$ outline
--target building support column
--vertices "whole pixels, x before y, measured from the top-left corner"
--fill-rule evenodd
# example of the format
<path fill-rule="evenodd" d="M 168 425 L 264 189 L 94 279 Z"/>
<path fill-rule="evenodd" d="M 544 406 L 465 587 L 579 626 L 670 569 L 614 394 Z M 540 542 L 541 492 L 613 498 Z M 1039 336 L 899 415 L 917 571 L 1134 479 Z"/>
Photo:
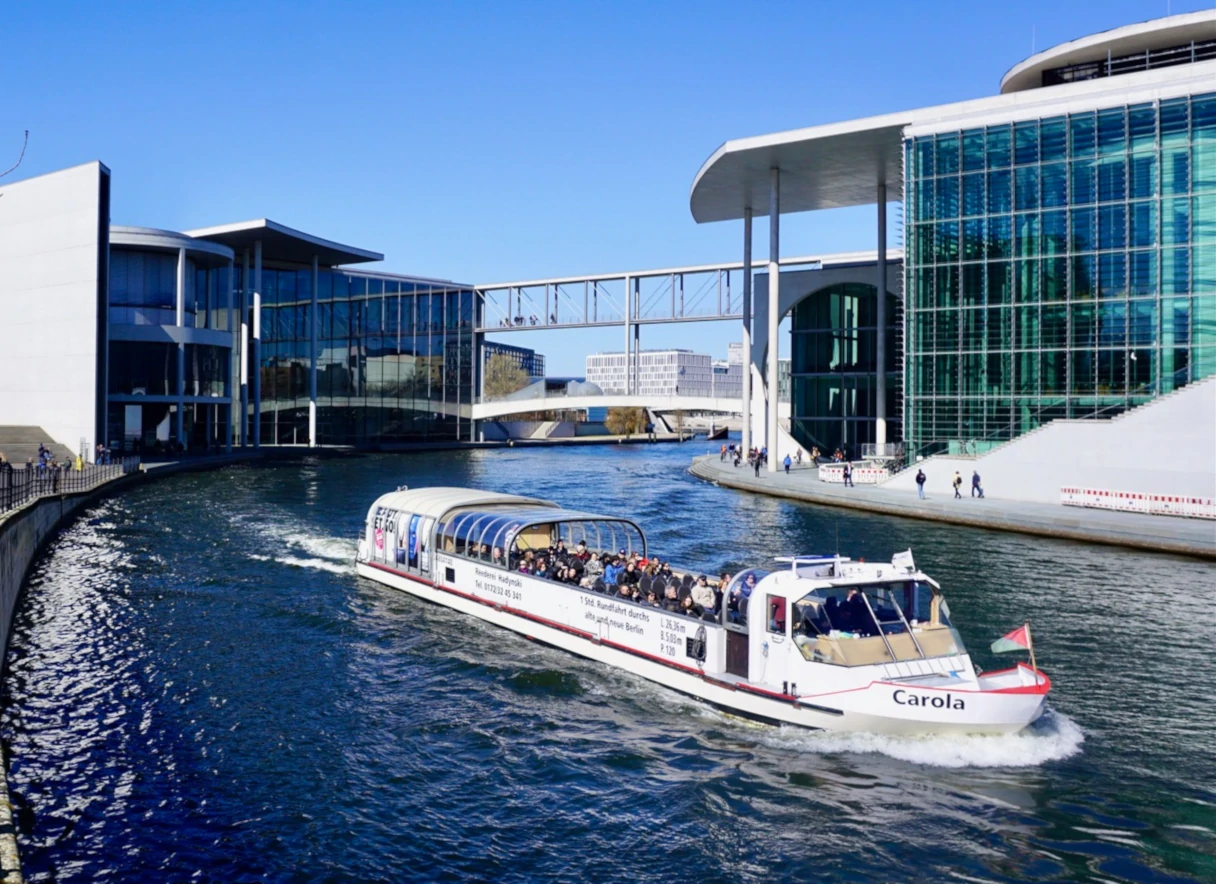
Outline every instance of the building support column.
<path fill-rule="evenodd" d="M 771 168 L 769 211 L 770 233 L 768 272 L 768 347 L 767 370 L 768 404 L 766 439 L 768 450 L 768 472 L 775 473 L 778 469 L 779 454 L 778 437 L 779 426 L 778 415 L 779 385 L 778 341 L 779 311 L 779 257 L 780 173 L 778 167 Z"/>
<path fill-rule="evenodd" d="M 232 364 L 232 354 L 238 346 L 238 337 L 234 324 L 235 316 L 234 312 L 235 284 L 234 276 L 235 266 L 233 259 L 228 262 L 228 297 L 227 326 L 232 342 L 229 358 L 229 369 L 227 381 L 227 396 L 228 400 L 227 429 L 225 436 L 225 453 L 231 453 L 233 438 L 235 431 L 235 400 L 233 383 L 231 374 Z"/>
<path fill-rule="evenodd" d="M 876 370 L 875 411 L 876 415 L 875 442 L 878 447 L 877 454 L 885 456 L 884 447 L 887 441 L 886 356 L 888 343 L 887 338 L 887 274 L 886 257 L 887 189 L 885 183 L 877 185 L 877 261 L 876 345 L 875 352 L 877 365 Z"/>
<path fill-rule="evenodd" d="M 751 390 L 752 353 L 751 338 L 752 306 L 752 208 L 748 207 L 744 209 L 743 299 L 742 316 L 742 348 L 743 354 L 742 377 L 742 419 L 743 423 L 741 444 L 746 458 L 746 453 L 750 451 L 752 439 L 751 424 L 752 415 L 751 402 Z"/>
<path fill-rule="evenodd" d="M 480 442 L 478 421 L 473 418 L 473 410 L 478 403 L 484 400 L 484 347 L 485 335 L 474 331 L 471 340 L 471 377 L 469 442 Z"/>
<path fill-rule="evenodd" d="M 249 353 L 249 302 L 248 295 L 250 280 L 250 250 L 245 249 L 243 255 L 243 272 L 240 293 L 240 314 L 241 318 L 240 333 L 239 372 L 240 394 L 240 444 L 242 448 L 248 446 L 248 375 Z"/>
<path fill-rule="evenodd" d="M 625 337 L 624 364 L 625 374 L 624 394 L 628 395 L 632 392 L 631 387 L 632 361 L 631 355 L 632 349 L 631 309 L 632 297 L 632 279 L 626 275 L 625 280 L 624 307 L 625 321 L 624 323 Z"/>
<path fill-rule="evenodd" d="M 176 359 L 177 363 L 176 406 L 174 433 L 176 441 L 185 446 L 184 433 L 185 356 L 185 344 L 179 341 L 177 345 Z M 176 326 L 180 329 L 184 328 L 185 322 L 186 250 L 183 246 L 178 253 L 176 281 Z"/>
<path fill-rule="evenodd" d="M 315 254 L 312 259 L 312 278 L 309 328 L 310 332 L 309 404 L 309 421 L 308 428 L 310 449 L 317 446 L 317 386 L 318 352 L 317 320 L 318 316 L 318 291 L 319 281 L 318 258 Z"/>
<path fill-rule="evenodd" d="M 256 240 L 254 246 L 254 256 L 252 306 L 253 316 L 252 320 L 253 342 L 252 350 L 253 372 L 252 384 L 253 408 L 253 445 L 255 449 L 260 448 L 261 434 L 260 420 L 261 408 L 261 348 L 260 325 L 263 249 L 261 240 Z"/>

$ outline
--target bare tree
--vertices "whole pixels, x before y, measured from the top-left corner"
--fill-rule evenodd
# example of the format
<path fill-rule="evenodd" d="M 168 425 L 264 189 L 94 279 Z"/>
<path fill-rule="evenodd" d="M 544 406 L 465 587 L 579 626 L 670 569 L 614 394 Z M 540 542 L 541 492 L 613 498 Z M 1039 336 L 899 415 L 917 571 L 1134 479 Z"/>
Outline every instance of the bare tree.
<path fill-rule="evenodd" d="M 507 396 L 527 386 L 531 379 L 527 373 L 513 360 L 505 354 L 499 353 L 491 356 L 486 365 L 485 384 L 486 399 L 495 399 Z"/>
<path fill-rule="evenodd" d="M 646 424 L 646 415 L 644 409 L 637 407 L 608 408 L 605 424 L 611 434 L 628 436 L 644 431 Z"/>

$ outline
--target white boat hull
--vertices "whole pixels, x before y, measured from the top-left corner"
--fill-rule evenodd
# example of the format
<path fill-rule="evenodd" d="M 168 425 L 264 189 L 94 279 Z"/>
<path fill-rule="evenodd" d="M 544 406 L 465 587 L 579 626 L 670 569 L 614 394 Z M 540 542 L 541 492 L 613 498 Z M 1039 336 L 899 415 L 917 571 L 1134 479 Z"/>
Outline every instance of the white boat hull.
<path fill-rule="evenodd" d="M 884 666 L 844 667 L 806 663 L 796 675 L 803 683 L 801 692 L 796 685 L 747 682 L 713 668 L 713 661 L 725 658 L 725 628 L 669 615 L 658 609 L 619 603 L 601 594 L 497 569 L 486 568 L 460 558 L 437 555 L 432 575 L 406 574 L 386 564 L 358 561 L 357 572 L 362 576 L 580 656 L 610 665 L 739 715 L 766 722 L 818 729 L 894 734 L 1007 733 L 1019 731 L 1040 716 L 1050 683 L 1044 674 L 1024 667 L 977 679 L 965 654 L 953 658 L 957 676 L 891 679 Z M 704 625 L 707 664 L 684 654 L 683 640 L 691 637 Z"/>

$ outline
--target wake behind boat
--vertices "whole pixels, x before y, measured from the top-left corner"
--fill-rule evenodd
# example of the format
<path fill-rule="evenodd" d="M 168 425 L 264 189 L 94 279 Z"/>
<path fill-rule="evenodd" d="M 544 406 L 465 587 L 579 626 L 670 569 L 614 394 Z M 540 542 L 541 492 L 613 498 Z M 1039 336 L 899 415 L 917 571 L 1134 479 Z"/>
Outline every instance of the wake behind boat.
<path fill-rule="evenodd" d="M 637 563 L 649 564 L 645 534 L 629 519 L 568 510 L 544 500 L 465 488 L 434 487 L 390 492 L 372 504 L 359 545 L 357 571 L 361 575 L 551 645 L 617 667 L 740 715 L 763 721 L 823 729 L 894 734 L 1016 732 L 1040 717 L 1051 682 L 1043 671 L 1024 665 L 980 675 L 964 648 L 938 584 L 916 568 L 910 550 L 882 563 L 855 562 L 839 556 L 794 556 L 778 559 L 775 569 L 752 568 L 726 578 L 724 585 L 667 568 L 651 575 L 639 571 Z M 616 558 L 635 562 L 621 571 L 603 562 Z"/>

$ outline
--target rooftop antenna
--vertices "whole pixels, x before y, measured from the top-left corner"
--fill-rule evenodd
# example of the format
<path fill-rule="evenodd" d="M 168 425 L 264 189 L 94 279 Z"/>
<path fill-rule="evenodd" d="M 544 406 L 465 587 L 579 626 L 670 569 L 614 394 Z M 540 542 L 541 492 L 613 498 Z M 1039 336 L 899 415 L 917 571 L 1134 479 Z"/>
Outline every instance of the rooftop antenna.
<path fill-rule="evenodd" d="M 11 167 L 0 173 L 0 177 L 4 177 L 16 169 L 22 162 L 28 143 L 28 128 L 24 132 L 24 139 L 20 154 L 16 161 Z"/>

